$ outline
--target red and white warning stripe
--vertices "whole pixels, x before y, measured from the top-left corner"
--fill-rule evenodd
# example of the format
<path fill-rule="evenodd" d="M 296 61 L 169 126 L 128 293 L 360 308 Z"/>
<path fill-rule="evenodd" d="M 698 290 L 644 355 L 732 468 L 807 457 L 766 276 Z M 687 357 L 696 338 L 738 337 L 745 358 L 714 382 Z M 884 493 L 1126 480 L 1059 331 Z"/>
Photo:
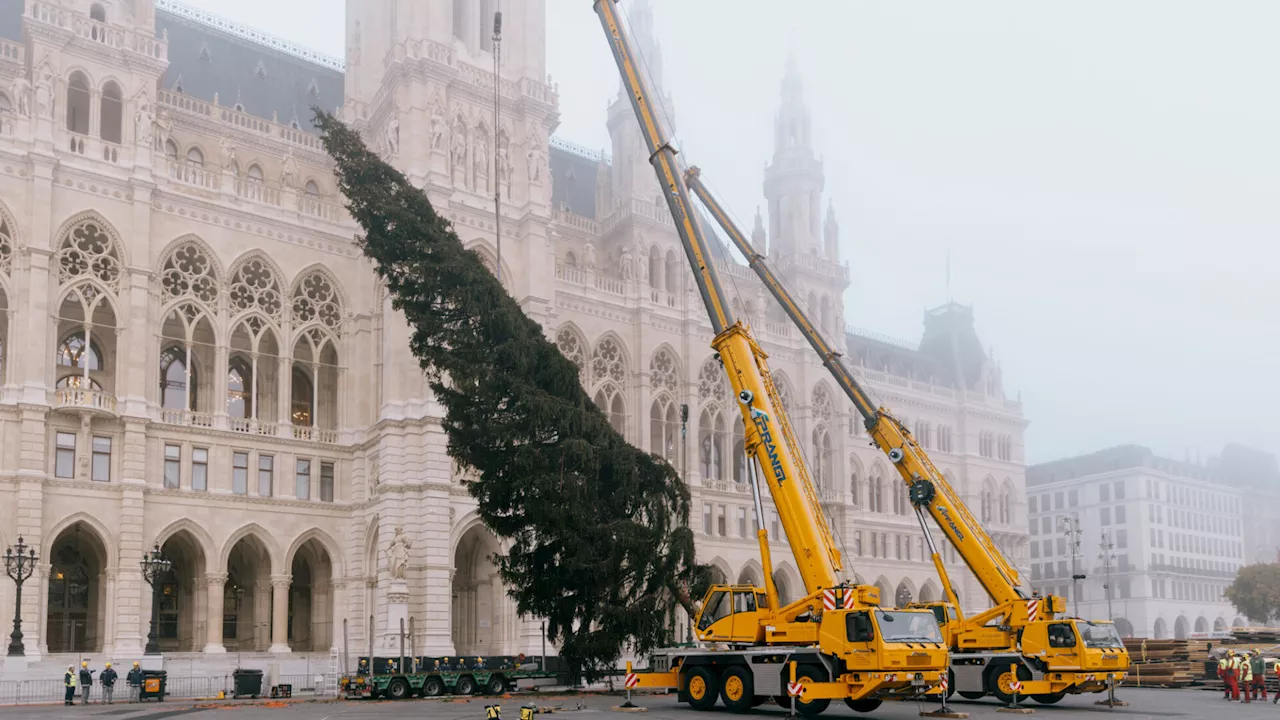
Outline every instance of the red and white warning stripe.
<path fill-rule="evenodd" d="M 639 679 L 637 673 L 627 673 L 625 677 L 625 687 L 629 689 L 629 688 L 633 688 L 638 686 Z"/>
<path fill-rule="evenodd" d="M 787 687 L 788 695 L 792 697 L 798 697 L 802 696 L 805 690 L 803 682 L 790 682 Z"/>
<path fill-rule="evenodd" d="M 1011 691 L 1014 693 L 1019 693 L 1022 688 L 1022 683 L 1018 680 L 1013 680 L 1010 684 Z"/>
<path fill-rule="evenodd" d="M 847 610 L 851 610 L 855 608 L 856 594 L 852 588 L 844 588 L 843 604 L 843 608 Z"/>
<path fill-rule="evenodd" d="M 940 688 L 945 695 L 948 688 L 948 680 L 945 675 L 940 678 Z"/>
<path fill-rule="evenodd" d="M 1027 601 L 1026 604 L 1028 620 L 1034 620 L 1037 616 L 1040 604 L 1040 598 L 1034 598 Z"/>
<path fill-rule="evenodd" d="M 888 682 L 893 682 L 897 681 L 897 673 L 892 673 L 890 674 L 886 674 L 885 679 Z"/>
<path fill-rule="evenodd" d="M 836 598 L 834 589 L 825 589 L 823 592 L 823 604 L 825 610 L 835 610 L 837 606 L 836 603 Z"/>

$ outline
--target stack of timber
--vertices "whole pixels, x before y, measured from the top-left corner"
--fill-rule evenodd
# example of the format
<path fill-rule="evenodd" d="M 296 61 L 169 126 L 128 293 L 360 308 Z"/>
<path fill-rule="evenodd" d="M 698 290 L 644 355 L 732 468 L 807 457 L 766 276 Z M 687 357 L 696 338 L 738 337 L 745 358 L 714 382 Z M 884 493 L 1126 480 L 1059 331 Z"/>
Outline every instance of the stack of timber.
<path fill-rule="evenodd" d="M 1209 659 L 1209 652 L 1214 643 L 1206 640 L 1154 640 L 1130 639 L 1125 642 L 1130 655 L 1131 665 L 1125 685 L 1148 687 L 1180 688 L 1200 684 L 1205 680 L 1205 664 Z"/>

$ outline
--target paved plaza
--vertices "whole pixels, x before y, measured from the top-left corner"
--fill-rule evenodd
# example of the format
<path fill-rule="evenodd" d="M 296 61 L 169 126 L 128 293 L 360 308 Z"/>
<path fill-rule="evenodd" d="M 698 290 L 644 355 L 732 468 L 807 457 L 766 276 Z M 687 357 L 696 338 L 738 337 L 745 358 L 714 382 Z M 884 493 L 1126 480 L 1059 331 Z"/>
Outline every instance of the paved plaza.
<path fill-rule="evenodd" d="M 94 718 L 100 720 L 162 720 L 169 717 L 187 720 L 394 720 L 485 720 L 484 707 L 494 701 L 486 697 L 467 700 L 354 701 L 193 705 L 190 701 L 128 705 L 76 707 L 54 706 L 0 708 L 0 720 L 60 720 L 74 718 Z M 1098 720 L 1110 714 L 1125 720 L 1162 717 L 1251 719 L 1280 717 L 1280 708 L 1268 702 L 1249 705 L 1223 702 L 1216 693 L 1191 689 L 1177 690 L 1125 689 L 1122 696 L 1131 703 L 1128 707 L 1111 709 L 1093 705 L 1098 696 L 1068 698 L 1052 707 L 1030 704 L 1037 716 L 1051 720 L 1082 718 Z M 631 716 L 612 709 L 621 702 L 617 696 L 518 696 L 498 700 L 506 720 L 519 720 L 519 707 L 529 697 L 535 697 L 536 705 L 558 708 L 562 720 L 618 720 Z M 655 696 L 637 695 L 635 703 L 648 709 L 642 717 L 654 720 L 690 720 L 734 717 L 725 711 L 712 714 L 695 712 L 668 695 Z M 936 708 L 908 703 L 887 703 L 873 713 L 859 714 L 835 703 L 821 718 L 861 717 L 877 720 L 917 720 L 919 710 Z M 991 699 L 971 702 L 958 699 L 952 704 L 955 710 L 969 713 L 971 720 L 1017 717 L 998 712 L 998 707 Z M 751 714 L 766 720 L 784 720 L 788 714 L 771 705 L 754 710 Z"/>

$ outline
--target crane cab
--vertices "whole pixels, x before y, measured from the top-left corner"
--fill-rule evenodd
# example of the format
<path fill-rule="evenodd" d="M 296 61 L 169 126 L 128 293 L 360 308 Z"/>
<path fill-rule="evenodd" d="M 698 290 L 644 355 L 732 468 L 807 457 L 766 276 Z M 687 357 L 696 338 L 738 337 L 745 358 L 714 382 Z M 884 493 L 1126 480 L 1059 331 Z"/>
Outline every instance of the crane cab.
<path fill-rule="evenodd" d="M 713 585 L 707 592 L 695 621 L 696 633 L 700 641 L 745 645 L 763 642 L 765 629 L 773 617 L 765 589 L 746 585 Z"/>
<path fill-rule="evenodd" d="M 907 606 L 908 609 L 927 610 L 934 615 L 944 638 L 949 647 L 953 646 L 952 640 L 956 633 L 960 632 L 961 619 L 954 605 L 948 602 L 928 602 L 926 603 L 912 603 Z"/>

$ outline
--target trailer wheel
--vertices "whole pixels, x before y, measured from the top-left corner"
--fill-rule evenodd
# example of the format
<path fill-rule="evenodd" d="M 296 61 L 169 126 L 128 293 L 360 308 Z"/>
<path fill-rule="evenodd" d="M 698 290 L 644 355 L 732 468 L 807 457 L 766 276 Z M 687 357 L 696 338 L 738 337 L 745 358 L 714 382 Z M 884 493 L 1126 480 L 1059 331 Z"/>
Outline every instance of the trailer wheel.
<path fill-rule="evenodd" d="M 865 698 L 857 700 L 846 699 L 845 702 L 848 707 L 856 712 L 866 713 L 873 712 L 881 706 L 882 700 L 878 698 Z"/>
<path fill-rule="evenodd" d="M 474 695 L 477 689 L 477 684 L 473 677 L 469 675 L 465 675 L 458 679 L 455 689 L 455 694 L 462 695 Z"/>
<path fill-rule="evenodd" d="M 444 683 L 440 678 L 432 676 L 428 678 L 423 684 L 422 693 L 424 697 L 437 697 L 443 695 L 445 691 Z"/>
<path fill-rule="evenodd" d="M 797 668 L 797 682 L 807 685 L 818 682 L 826 682 L 828 678 L 828 673 L 818 666 L 812 665 L 802 665 Z M 815 716 L 825 711 L 830 705 L 830 699 L 821 699 L 810 701 L 803 700 L 801 696 L 796 703 L 796 708 L 799 713 L 806 716 Z"/>
<path fill-rule="evenodd" d="M 388 688 L 388 694 L 391 699 L 396 700 L 402 700 L 409 697 L 409 686 L 407 681 L 402 678 L 397 678 L 392 680 Z"/>
<path fill-rule="evenodd" d="M 686 686 L 690 707 L 699 710 L 709 710 L 714 707 L 719 693 L 716 677 L 709 669 L 701 667 L 691 669 Z"/>
<path fill-rule="evenodd" d="M 724 671 L 721 680 L 721 698 L 726 708 L 734 712 L 745 712 L 751 708 L 754 695 L 753 676 L 749 668 L 742 666 L 732 666 Z"/>
<path fill-rule="evenodd" d="M 495 674 L 490 679 L 486 687 L 486 691 L 492 695 L 501 695 L 507 690 L 507 683 L 505 679 L 502 675 Z"/>

